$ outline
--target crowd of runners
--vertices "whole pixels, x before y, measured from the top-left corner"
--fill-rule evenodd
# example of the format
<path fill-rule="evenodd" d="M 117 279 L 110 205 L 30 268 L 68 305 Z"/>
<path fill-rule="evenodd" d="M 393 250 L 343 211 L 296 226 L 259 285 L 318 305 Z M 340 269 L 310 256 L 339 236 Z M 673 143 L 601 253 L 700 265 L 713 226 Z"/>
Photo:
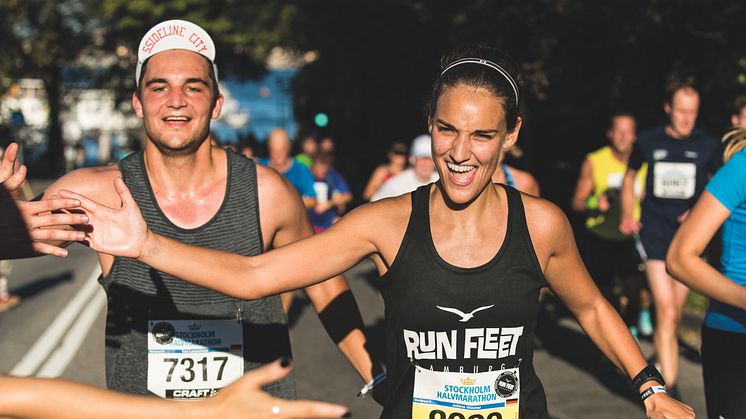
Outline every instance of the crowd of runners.
<path fill-rule="evenodd" d="M 708 417 L 746 418 L 746 356 L 746 154 L 746 99 L 737 100 L 731 122 L 735 127 L 721 142 L 696 126 L 700 98 L 694 84 L 671 85 L 663 104 L 667 124 L 638 134 L 634 114 L 621 110 L 610 116 L 606 145 L 585 156 L 570 207 L 587 220 L 577 248 L 568 218 L 559 207 L 541 198 L 539 184 L 532 174 L 505 163 L 507 155 L 519 156 L 521 84 L 516 66 L 503 53 L 484 45 L 461 46 L 444 56 L 429 101 L 425 132 L 410 141 L 394 143 L 365 186 L 361 197 L 368 202 L 345 214 L 354 195 L 336 165 L 333 138 L 301 137 L 299 154 L 292 156 L 292 138 L 280 127 L 269 134 L 265 158 L 254 148 L 228 150 L 211 142 L 210 121 L 219 116 L 223 101 L 218 88 L 215 47 L 208 33 L 191 22 L 175 20 L 160 23 L 145 34 L 139 47 L 133 108 L 145 127 L 145 148 L 107 167 L 76 169 L 54 182 L 36 201 L 15 201 L 28 228 L 29 249 L 63 257 L 70 242 L 84 242 L 97 253 L 108 303 L 106 329 L 106 376 L 108 389 L 135 395 L 155 395 L 165 399 L 202 399 L 190 413 L 222 417 L 342 417 L 348 413 L 343 406 L 295 401 L 293 376 L 287 367 L 291 353 L 286 314 L 296 289 L 305 289 L 316 311 L 334 310 L 321 318 L 330 336 L 383 407 L 382 418 L 549 418 L 544 391 L 533 366 L 534 336 L 541 296 L 549 291 L 566 305 L 591 340 L 629 381 L 650 418 L 692 418 L 694 413 L 678 390 L 678 326 L 690 287 L 713 299 L 702 331 L 702 357 Z M 50 412 L 34 393 L 56 391 L 58 405 L 69 405 L 70 417 L 132 417 L 157 408 L 162 417 L 187 417 L 182 404 L 98 390 L 69 383 L 0 377 L 0 415 L 35 417 Z M 377 360 L 368 352 L 361 316 L 343 273 L 367 257 L 375 263 L 385 307 L 386 359 Z M 12 194 L 21 186 L 26 170 L 16 164 L 17 145 L 6 148 L 0 178 Z M 720 271 L 700 256 L 723 225 Z M 656 355 L 646 361 L 635 339 L 652 334 Z M 0 304 L 13 305 L 0 277 Z M 3 258 L 17 257 L 17 247 L 4 249 Z"/>

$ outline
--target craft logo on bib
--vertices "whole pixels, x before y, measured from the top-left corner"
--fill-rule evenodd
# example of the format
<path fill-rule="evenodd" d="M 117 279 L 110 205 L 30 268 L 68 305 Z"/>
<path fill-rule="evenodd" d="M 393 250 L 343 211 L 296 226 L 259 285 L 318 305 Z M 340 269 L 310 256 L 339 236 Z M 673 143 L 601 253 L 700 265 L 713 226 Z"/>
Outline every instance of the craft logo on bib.
<path fill-rule="evenodd" d="M 656 162 L 654 165 L 654 182 L 653 195 L 658 198 L 673 199 L 688 199 L 694 196 L 696 183 L 696 164 L 688 162 Z"/>
<path fill-rule="evenodd" d="M 243 350 L 243 331 L 241 319 L 224 319 L 222 320 L 149 320 L 148 325 L 148 365 L 147 382 L 148 390 L 158 396 L 169 399 L 198 399 L 215 395 L 219 389 L 240 378 L 244 371 Z"/>

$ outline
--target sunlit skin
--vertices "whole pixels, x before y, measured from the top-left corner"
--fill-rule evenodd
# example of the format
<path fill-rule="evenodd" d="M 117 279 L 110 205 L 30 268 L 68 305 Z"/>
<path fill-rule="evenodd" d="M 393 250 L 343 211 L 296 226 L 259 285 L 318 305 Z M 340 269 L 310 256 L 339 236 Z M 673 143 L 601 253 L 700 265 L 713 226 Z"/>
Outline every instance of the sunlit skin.
<path fill-rule="evenodd" d="M 453 205 L 461 206 L 469 203 L 478 197 L 492 182 L 491 178 L 500 160 L 501 150 L 510 148 L 516 141 L 521 124 L 520 118 L 513 132 L 507 132 L 502 100 L 486 90 L 459 85 L 447 89 L 439 98 L 436 112 L 430 124 L 434 160 L 446 195 Z M 495 188 L 489 188 L 493 193 Z"/>
<path fill-rule="evenodd" d="M 185 50 L 172 50 L 160 53 L 150 58 L 142 81 L 141 96 L 133 94 L 132 102 L 137 116 L 143 120 L 147 136 L 165 156 L 190 154 L 200 146 L 209 133 L 209 122 L 220 115 L 224 97 L 220 96 L 213 103 L 212 82 L 209 76 L 208 67 L 209 63 L 201 55 Z"/>
<path fill-rule="evenodd" d="M 670 121 L 666 128 L 667 133 L 675 138 L 684 138 L 689 137 L 694 129 L 697 119 L 700 101 L 699 95 L 695 90 L 688 88 L 681 88 L 673 96 L 671 102 L 664 105 L 664 110 L 669 117 Z"/>
<path fill-rule="evenodd" d="M 627 116 L 617 116 L 613 118 L 612 126 L 607 132 L 607 137 L 610 141 L 613 152 L 616 158 L 621 161 L 626 161 L 632 149 L 633 144 L 636 140 L 636 124 L 634 118 Z"/>

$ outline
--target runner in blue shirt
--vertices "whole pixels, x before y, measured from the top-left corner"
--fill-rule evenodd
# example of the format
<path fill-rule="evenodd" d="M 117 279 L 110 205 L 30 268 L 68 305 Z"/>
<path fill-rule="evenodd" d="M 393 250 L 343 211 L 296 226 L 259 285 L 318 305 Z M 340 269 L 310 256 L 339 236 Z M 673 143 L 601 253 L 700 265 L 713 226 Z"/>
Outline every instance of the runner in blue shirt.
<path fill-rule="evenodd" d="M 667 259 L 668 269 L 678 279 L 693 289 L 711 298 L 709 309 L 702 330 L 702 346 L 701 351 L 705 392 L 708 414 L 710 418 L 743 418 L 746 411 L 746 339 L 746 150 L 746 130 L 736 129 L 727 134 L 724 139 L 726 146 L 723 159 L 727 162 L 714 176 L 689 216 L 679 229 L 670 247 Z M 709 242 L 721 226 L 723 251 L 721 257 L 722 273 L 717 271 L 700 257 Z"/>
<path fill-rule="evenodd" d="M 259 160 L 260 164 L 274 168 L 288 180 L 294 186 L 301 196 L 306 208 L 313 208 L 316 204 L 315 193 L 313 185 L 314 181 L 309 169 L 303 165 L 297 162 L 290 156 L 291 145 L 288 133 L 283 129 L 279 128 L 271 131 L 267 142 L 269 153 L 269 158 L 263 158 Z"/>
<path fill-rule="evenodd" d="M 333 167 L 333 156 L 327 153 L 322 153 L 316 157 L 311 167 L 311 172 L 314 178 L 314 187 L 317 198 L 317 206 L 308 210 L 308 215 L 316 233 L 326 230 L 334 223 L 345 210 L 345 205 L 352 200 L 352 196 L 349 186 L 342 176 Z"/>

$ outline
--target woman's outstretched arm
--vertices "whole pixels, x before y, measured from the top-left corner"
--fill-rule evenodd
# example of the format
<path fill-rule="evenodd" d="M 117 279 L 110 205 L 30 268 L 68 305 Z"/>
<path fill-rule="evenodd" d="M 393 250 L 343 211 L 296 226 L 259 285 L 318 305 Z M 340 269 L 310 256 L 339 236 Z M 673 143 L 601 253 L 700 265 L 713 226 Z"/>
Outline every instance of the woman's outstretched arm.
<path fill-rule="evenodd" d="M 149 230 L 133 198 L 122 180 L 117 178 L 114 183 L 123 204 L 121 208 L 110 208 L 71 191 L 60 191 L 60 196 L 79 200 L 90 219 L 90 228 L 85 240 L 92 249 L 111 255 L 135 258 L 156 269 L 187 281 L 237 298 L 250 300 L 312 285 L 342 273 L 366 257 L 378 251 L 372 239 L 376 229 L 384 228 L 386 215 L 367 206 L 356 209 L 325 232 L 287 245 L 258 256 L 250 257 L 189 245 L 157 234 Z"/>
<path fill-rule="evenodd" d="M 349 414 L 346 407 L 334 404 L 308 401 L 289 401 L 274 398 L 262 391 L 261 387 L 283 378 L 290 371 L 289 364 L 278 361 L 247 373 L 242 378 L 220 391 L 215 397 L 195 402 L 172 401 L 157 398 L 131 395 L 61 380 L 0 376 L 0 416 L 29 419 L 42 418 L 75 419 L 100 418 L 104 417 L 108 419 L 157 418 L 187 419 L 192 418 L 218 418 L 222 419 L 241 418 L 339 418 Z"/>

